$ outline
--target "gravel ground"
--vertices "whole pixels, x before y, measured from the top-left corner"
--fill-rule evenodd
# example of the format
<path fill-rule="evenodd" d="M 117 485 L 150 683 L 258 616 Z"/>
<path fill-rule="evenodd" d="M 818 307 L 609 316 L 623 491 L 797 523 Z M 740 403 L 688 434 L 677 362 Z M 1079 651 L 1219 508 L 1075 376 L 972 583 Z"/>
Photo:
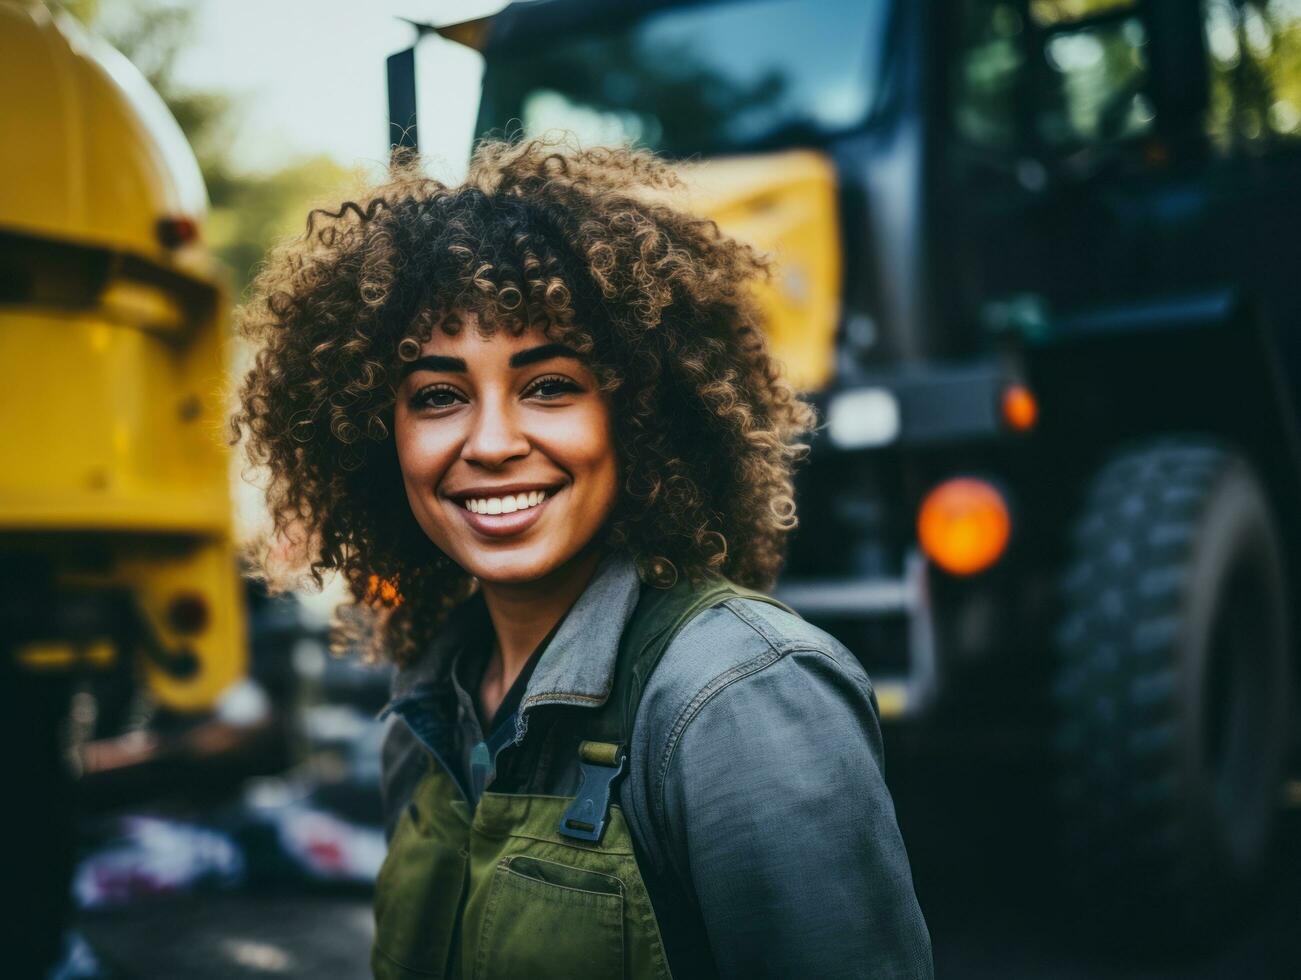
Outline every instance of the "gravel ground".
<path fill-rule="evenodd" d="M 340 980 L 369 977 L 368 959 L 373 927 L 369 897 L 354 894 L 322 896 L 225 894 L 164 899 L 82 917 L 81 930 L 115 980 L 239 978 L 328 978 Z"/>
<path fill-rule="evenodd" d="M 1267 980 L 1301 975 L 1301 808 L 1288 811 L 1274 873 L 1258 907 L 1242 922 L 1214 938 L 1209 952 L 1135 965 L 1132 957 L 1110 954 L 1067 918 L 1064 903 L 1042 884 L 1052 876 L 1021 855 L 1033 855 L 1014 809 L 999 810 L 1007 796 L 984 783 L 956 781 L 944 798 L 895 790 L 920 896 L 933 936 L 938 977 L 966 980 Z M 276 894 L 272 895 L 216 894 L 165 899 L 83 916 L 80 927 L 114 978 L 328 978 L 343 980 L 367 977 L 372 925 L 369 896 L 354 892 L 330 895 Z"/>

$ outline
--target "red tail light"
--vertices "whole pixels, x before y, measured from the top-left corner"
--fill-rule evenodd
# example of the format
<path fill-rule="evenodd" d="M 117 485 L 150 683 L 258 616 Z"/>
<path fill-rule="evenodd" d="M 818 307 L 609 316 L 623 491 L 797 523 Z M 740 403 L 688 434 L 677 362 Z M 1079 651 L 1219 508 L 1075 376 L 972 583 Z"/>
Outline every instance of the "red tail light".
<path fill-rule="evenodd" d="M 197 241 L 199 237 L 199 225 L 194 218 L 187 216 L 170 216 L 159 219 L 156 229 L 159 241 L 166 248 L 177 248 Z"/>

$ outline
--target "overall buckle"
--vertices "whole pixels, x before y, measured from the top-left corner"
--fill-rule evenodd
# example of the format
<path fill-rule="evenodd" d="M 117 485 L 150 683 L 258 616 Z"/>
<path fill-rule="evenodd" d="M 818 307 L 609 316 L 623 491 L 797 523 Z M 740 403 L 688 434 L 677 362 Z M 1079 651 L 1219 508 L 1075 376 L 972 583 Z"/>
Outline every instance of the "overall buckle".
<path fill-rule="evenodd" d="M 615 743 L 583 741 L 579 747 L 581 781 L 577 794 L 561 818 L 559 829 L 560 834 L 574 839 L 598 843 L 605 828 L 613 783 L 623 773 L 626 759 L 623 746 Z"/>

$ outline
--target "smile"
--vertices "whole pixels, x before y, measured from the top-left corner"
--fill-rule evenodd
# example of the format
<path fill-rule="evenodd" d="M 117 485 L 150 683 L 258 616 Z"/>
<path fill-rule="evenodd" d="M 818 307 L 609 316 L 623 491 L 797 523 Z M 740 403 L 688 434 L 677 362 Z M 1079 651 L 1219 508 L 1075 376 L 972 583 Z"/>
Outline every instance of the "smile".
<path fill-rule="evenodd" d="M 485 538 L 512 538 L 527 531 L 536 524 L 555 496 L 564 489 L 565 485 L 546 487 L 518 485 L 499 489 L 486 487 L 470 488 L 452 495 L 456 510 L 473 531 Z"/>
<path fill-rule="evenodd" d="M 464 498 L 461 502 L 463 507 L 475 514 L 488 515 L 499 515 L 510 514 L 538 506 L 548 498 L 550 492 L 543 490 L 534 490 L 527 492 L 490 497 Z"/>

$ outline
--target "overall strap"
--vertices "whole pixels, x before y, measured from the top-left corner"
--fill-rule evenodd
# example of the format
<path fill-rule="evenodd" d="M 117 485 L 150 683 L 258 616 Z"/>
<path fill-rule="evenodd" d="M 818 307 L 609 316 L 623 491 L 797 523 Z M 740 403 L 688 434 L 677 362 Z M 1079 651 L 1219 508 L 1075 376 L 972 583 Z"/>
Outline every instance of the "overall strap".
<path fill-rule="evenodd" d="M 644 585 L 635 610 L 621 638 L 612 690 L 604 706 L 591 715 L 584 727 L 584 738 L 579 747 L 581 781 L 578 793 L 562 818 L 559 833 L 580 840 L 599 841 L 603 831 L 613 785 L 624 771 L 631 730 L 647 681 L 675 637 L 695 616 L 727 599 L 737 597 L 754 599 L 789 611 L 789 607 L 767 595 L 746 589 L 718 575 L 697 584 L 681 581 L 667 590 Z"/>

